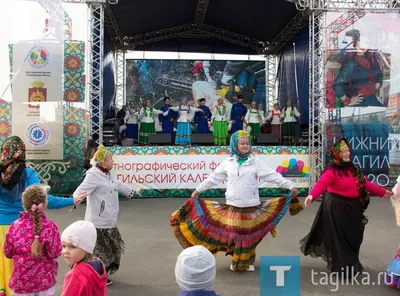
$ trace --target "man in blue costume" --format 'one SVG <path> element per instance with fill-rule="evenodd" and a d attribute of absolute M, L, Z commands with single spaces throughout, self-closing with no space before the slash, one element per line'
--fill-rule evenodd
<path fill-rule="evenodd" d="M 239 130 L 243 130 L 243 121 L 245 116 L 247 112 L 247 108 L 243 105 L 243 97 L 242 95 L 238 95 L 237 99 L 237 103 L 233 104 L 232 106 L 230 119 L 232 120 L 232 128 L 231 132 L 232 134 Z"/>
<path fill-rule="evenodd" d="M 168 133 L 172 135 L 173 137 L 174 121 L 177 117 L 177 113 L 171 110 L 170 110 L 166 117 L 162 114 L 159 115 L 159 121 L 161 122 L 162 126 L 162 133 Z M 164 101 L 164 105 L 159 109 L 164 112 L 168 111 L 170 107 L 174 107 L 170 104 L 170 97 L 166 97 L 162 100 Z"/>
<path fill-rule="evenodd" d="M 211 118 L 212 115 L 210 110 L 209 107 L 205 106 L 206 100 L 205 98 L 198 99 L 199 107 L 197 107 L 205 112 L 197 112 L 195 113 L 194 122 L 196 124 L 197 130 L 196 128 L 196 133 L 210 133 L 208 126 L 208 123 Z"/>

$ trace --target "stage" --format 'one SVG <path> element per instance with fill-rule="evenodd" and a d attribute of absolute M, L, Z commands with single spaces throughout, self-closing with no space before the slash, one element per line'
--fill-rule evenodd
<path fill-rule="evenodd" d="M 189 147 L 175 146 L 134 146 L 124 147 L 108 147 L 114 155 L 114 168 L 112 173 L 120 181 L 129 185 L 138 184 L 142 189 L 142 197 L 151 198 L 190 197 L 192 192 L 218 165 L 222 161 L 230 155 L 230 148 L 226 146 L 193 146 Z M 299 191 L 299 196 L 306 196 L 309 189 L 309 147 L 295 146 L 253 146 L 252 153 L 263 160 L 269 166 L 294 182 Z M 287 194 L 288 190 L 277 188 L 275 184 L 266 184 L 260 180 L 260 197 L 272 197 Z M 202 193 L 200 197 L 224 197 L 225 183 Z"/>

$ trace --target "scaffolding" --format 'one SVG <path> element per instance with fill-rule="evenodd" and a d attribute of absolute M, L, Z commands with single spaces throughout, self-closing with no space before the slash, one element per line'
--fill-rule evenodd
<path fill-rule="evenodd" d="M 89 72 L 89 92 L 91 123 L 90 135 L 102 143 L 103 101 L 102 85 L 103 35 L 103 30 L 105 26 L 115 45 L 117 66 L 117 96 L 116 107 L 119 108 L 126 104 L 125 91 L 125 50 L 134 50 L 136 45 L 181 36 L 210 36 L 254 49 L 260 54 L 264 54 L 266 58 L 266 92 L 267 106 L 270 110 L 276 101 L 276 89 L 277 55 L 290 39 L 303 27 L 308 23 L 310 36 L 309 46 L 310 52 L 309 69 L 310 73 L 309 88 L 309 142 L 310 164 L 310 187 L 314 185 L 325 165 L 326 141 L 326 120 L 336 124 L 341 121 L 340 106 L 327 111 L 324 105 L 326 89 L 325 80 L 325 64 L 326 50 L 337 46 L 337 36 L 334 29 L 328 36 L 325 21 L 326 13 L 332 11 L 343 12 L 342 16 L 332 25 L 347 26 L 353 21 L 351 14 L 361 16 L 369 12 L 399 12 L 399 1 L 377 0 L 290 0 L 296 5 L 298 13 L 293 19 L 272 42 L 261 41 L 210 26 L 203 23 L 204 15 L 208 1 L 200 0 L 193 23 L 139 35 L 127 38 L 119 36 L 119 29 L 110 7 L 118 2 L 103 0 L 85 0 L 89 7 L 89 20 L 90 52 L 88 56 Z"/>

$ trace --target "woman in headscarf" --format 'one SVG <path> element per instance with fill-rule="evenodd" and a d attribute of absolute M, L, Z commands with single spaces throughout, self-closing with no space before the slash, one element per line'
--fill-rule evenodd
<path fill-rule="evenodd" d="M 194 245 L 202 245 L 214 254 L 221 251 L 233 256 L 230 268 L 233 271 L 243 270 L 254 271 L 255 253 L 256 247 L 269 232 L 275 237 L 277 225 L 289 207 L 293 216 L 303 209 L 297 198 L 293 199 L 287 196 L 261 201 L 259 195 L 259 185 L 258 178 L 265 182 L 274 183 L 281 187 L 290 189 L 292 194 L 296 197 L 297 191 L 292 182 L 286 179 L 251 153 L 251 137 L 248 131 L 240 130 L 232 134 L 230 144 L 231 156 L 224 160 L 193 193 L 191 198 L 178 210 L 172 214 L 170 222 L 175 235 L 184 249 Z M 198 197 L 200 193 L 223 182 L 227 179 L 226 200 L 225 204 L 213 201 L 203 200 Z"/>
<path fill-rule="evenodd" d="M 119 269 L 121 257 L 124 251 L 124 242 L 116 225 L 119 212 L 119 201 L 118 192 L 131 199 L 135 193 L 139 194 L 140 189 L 135 190 L 123 183 L 113 177 L 110 172 L 113 167 L 113 154 L 102 145 L 100 145 L 92 161 L 92 168 L 87 171 L 86 176 L 82 183 L 76 190 L 74 195 L 83 192 L 87 192 L 87 204 L 85 216 L 85 220 L 92 222 L 95 226 L 97 231 L 97 240 L 93 255 L 100 258 L 103 262 L 108 276 L 114 273 Z M 113 282 L 108 278 L 107 283 L 108 285 Z"/>
<path fill-rule="evenodd" d="M 301 115 L 295 106 L 293 106 L 293 101 L 290 97 L 287 101 L 287 106 L 282 110 L 281 117 L 283 120 L 283 144 L 286 145 L 293 145 L 295 141 L 295 135 L 296 123 L 297 121 L 295 117 L 300 117 Z"/>
<path fill-rule="evenodd" d="M 177 131 L 175 139 L 175 145 L 190 145 L 192 141 L 192 136 L 191 138 L 192 132 L 191 122 L 193 119 L 195 112 L 200 112 L 205 113 L 202 109 L 194 107 L 188 105 L 186 99 L 182 99 L 180 105 L 175 107 L 169 107 L 169 109 L 178 113 L 177 126 Z"/>
<path fill-rule="evenodd" d="M 8 285 L 11 276 L 13 263 L 12 260 L 6 258 L 3 253 L 3 248 L 6 235 L 12 223 L 19 218 L 19 213 L 24 211 L 22 204 L 22 194 L 26 188 L 32 185 L 40 185 L 40 181 L 37 173 L 34 169 L 26 167 L 26 150 L 24 142 L 18 136 L 13 136 L 5 140 L 1 148 L 0 163 L 0 255 L 0 296 L 10 296 L 12 295 Z M 86 196 L 85 192 L 73 198 L 65 198 L 48 195 L 48 204 L 47 208 L 52 209 L 73 206 Z"/>
<path fill-rule="evenodd" d="M 329 270 L 342 276 L 350 277 L 364 270 L 359 258 L 359 253 L 363 238 L 365 226 L 368 222 L 363 213 L 367 208 L 370 201 L 369 192 L 373 195 L 390 199 L 392 193 L 368 181 L 357 166 L 350 160 L 351 150 L 347 139 L 342 138 L 331 148 L 330 153 L 331 160 L 327 167 L 305 201 L 306 207 L 326 191 L 309 234 L 300 241 L 302 253 L 306 256 L 321 257 L 326 261 Z"/>

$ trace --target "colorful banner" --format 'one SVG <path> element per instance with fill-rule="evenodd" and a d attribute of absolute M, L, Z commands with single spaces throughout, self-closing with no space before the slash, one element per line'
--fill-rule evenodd
<path fill-rule="evenodd" d="M 326 63 L 325 70 L 326 89 L 325 106 L 328 110 L 327 115 L 327 123 L 325 127 L 327 135 L 327 150 L 339 137 L 346 137 L 352 144 L 352 159 L 361 169 L 368 179 L 382 186 L 392 187 L 399 174 L 400 168 L 398 158 L 399 153 L 398 140 L 400 115 L 399 111 L 400 107 L 399 99 L 400 89 L 400 54 L 398 50 L 400 43 L 400 20 L 397 13 L 356 13 L 350 12 L 330 12 L 326 14 L 327 25 L 326 30 Z M 328 155 L 327 161 L 331 160 Z"/>
<path fill-rule="evenodd" d="M 120 148 L 118 150 L 110 149 L 114 154 L 114 169 L 112 173 L 117 179 L 126 184 L 139 184 L 145 189 L 155 189 L 159 190 L 168 189 L 195 189 L 199 184 L 205 180 L 210 173 L 216 169 L 218 165 L 230 155 L 230 150 L 226 147 L 205 147 L 191 148 L 169 147 L 151 147 L 142 149 Z M 305 148 L 300 148 L 296 149 L 291 153 L 289 150 L 278 147 L 257 147 L 252 150 L 254 155 L 274 170 L 280 173 L 285 177 L 293 181 L 297 187 L 301 188 L 308 187 L 309 177 L 309 156 Z M 259 180 L 259 188 L 277 188 L 277 184 L 270 184 Z M 212 188 L 226 188 L 225 182 Z M 271 148 L 268 152 L 267 148 Z"/>
<path fill-rule="evenodd" d="M 27 160 L 59 160 L 63 159 L 63 108 L 62 104 L 63 96 L 63 53 L 64 49 L 63 44 L 57 41 L 44 40 L 39 42 L 20 42 L 13 45 L 13 69 L 16 76 L 12 84 L 12 94 L 13 98 L 12 107 L 12 134 L 20 136 L 27 145 Z"/>
<path fill-rule="evenodd" d="M 141 107 L 146 99 L 150 99 L 156 108 L 160 108 L 163 104 L 163 98 L 169 95 L 172 99 L 171 105 L 175 105 L 179 104 L 181 99 L 186 99 L 192 105 L 197 105 L 197 100 L 205 97 L 207 106 L 213 111 L 219 98 L 223 98 L 228 108 L 235 102 L 238 95 L 243 95 L 244 99 L 243 103 L 248 105 L 253 101 L 266 107 L 265 74 L 265 61 L 223 61 L 219 60 L 203 61 L 175 60 L 126 60 L 126 98 L 127 102 L 134 102 L 136 107 Z"/>

